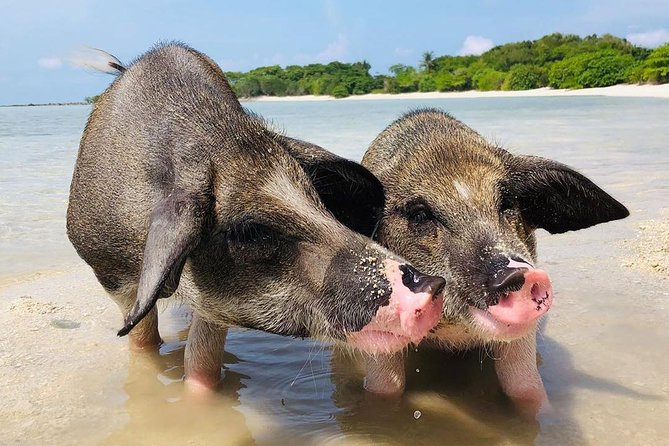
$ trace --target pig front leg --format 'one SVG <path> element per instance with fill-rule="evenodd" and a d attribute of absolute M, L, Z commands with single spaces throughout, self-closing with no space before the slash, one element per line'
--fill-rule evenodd
<path fill-rule="evenodd" d="M 194 314 L 189 332 L 184 356 L 185 368 L 185 381 L 187 389 L 195 394 L 208 393 L 216 387 L 220 381 L 221 375 L 222 360 L 227 332 L 227 329 L 207 322 Z"/>
<path fill-rule="evenodd" d="M 509 342 L 501 342 L 495 345 L 495 368 L 501 385 L 504 392 L 524 415 L 534 418 L 548 413 L 552 411 L 542 380 L 537 368 L 536 347 L 536 330 L 532 332 L 523 338 Z"/>
<path fill-rule="evenodd" d="M 403 392 L 405 385 L 405 377 L 404 356 L 402 352 L 397 352 L 393 353 L 387 353 L 373 354 L 363 353 L 365 368 L 365 375 L 364 386 L 365 390 L 376 394 L 387 395 L 395 395 Z"/>

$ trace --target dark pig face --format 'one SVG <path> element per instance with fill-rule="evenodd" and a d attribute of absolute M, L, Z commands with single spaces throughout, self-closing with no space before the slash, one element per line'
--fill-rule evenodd
<path fill-rule="evenodd" d="M 486 339 L 508 340 L 521 337 L 534 327 L 537 319 L 549 309 L 554 299 L 548 274 L 533 267 L 536 253 L 534 231 L 538 227 L 554 233 L 576 230 L 627 216 L 627 209 L 583 176 L 564 165 L 537 157 L 515 156 L 490 144 L 471 129 L 440 111 L 426 110 L 407 114 L 378 135 L 362 161 L 381 181 L 386 189 L 386 206 L 377 239 L 385 246 L 408 259 L 423 271 L 447 277 L 445 322 Z"/>
<path fill-rule="evenodd" d="M 345 225 L 371 233 L 383 206 L 383 189 L 374 176 L 361 166 L 343 159 L 331 159 L 326 163 L 299 164 L 284 148 L 285 140 L 260 128 L 255 135 L 266 133 L 262 149 L 250 150 L 233 159 L 220 160 L 225 170 L 213 169 L 211 196 L 176 190 L 165 198 L 152 217 L 137 303 L 128 316 L 123 333 L 129 331 L 152 307 L 161 294 L 160 287 L 177 288 L 182 267 L 190 273 L 180 286 L 197 291 L 186 295 L 198 296 L 189 302 L 203 319 L 219 325 L 239 325 L 285 335 L 322 337 L 343 341 L 368 352 L 392 352 L 402 349 L 410 342 L 419 342 L 441 319 L 444 279 L 421 274 L 405 261 Z"/>

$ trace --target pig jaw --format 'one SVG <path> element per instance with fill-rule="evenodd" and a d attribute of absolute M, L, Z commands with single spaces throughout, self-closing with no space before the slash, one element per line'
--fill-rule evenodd
<path fill-rule="evenodd" d="M 538 319 L 549 310 L 553 302 L 553 292 L 549 277 L 543 270 L 531 268 L 525 268 L 523 287 L 519 290 L 502 294 L 497 304 L 488 306 L 486 310 L 470 307 L 470 314 L 475 324 L 495 340 L 507 341 L 517 339 L 535 329 Z"/>
<path fill-rule="evenodd" d="M 391 286 L 392 291 L 387 305 L 380 306 L 372 320 L 359 331 L 347 333 L 347 340 L 349 345 L 371 354 L 391 353 L 400 351 L 411 343 L 419 343 L 437 324 L 441 318 L 444 301 L 441 291 L 443 287 L 443 279 L 439 282 L 438 289 L 427 287 L 427 289 L 419 288 L 410 289 L 412 285 L 407 286 L 406 271 L 398 261 L 387 259 L 384 263 L 384 272 Z"/>

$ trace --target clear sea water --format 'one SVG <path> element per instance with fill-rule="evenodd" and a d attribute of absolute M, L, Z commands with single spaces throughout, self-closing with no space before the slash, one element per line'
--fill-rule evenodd
<path fill-rule="evenodd" d="M 627 268 L 625 259 L 633 254 L 626 242 L 636 237 L 639 223 L 667 216 L 661 212 L 669 207 L 669 99 L 584 97 L 296 102 L 249 102 L 244 105 L 267 118 L 291 136 L 311 141 L 350 159 L 360 160 L 367 146 L 380 131 L 403 112 L 418 107 L 440 107 L 513 152 L 550 157 L 575 167 L 628 206 L 633 215 L 625 220 L 574 233 L 539 237 L 540 264 L 551 273 L 558 300 L 540 338 L 541 372 L 558 417 L 550 424 L 520 422 L 496 382 L 491 361 L 481 354 L 455 355 L 423 349 L 411 356 L 409 370 L 407 394 L 400 400 L 378 400 L 361 391 L 362 375 L 343 354 L 320 342 L 283 338 L 252 331 L 233 330 L 226 345 L 226 370 L 222 390 L 224 402 L 199 415 L 196 434 L 213 431 L 209 439 L 225 444 L 225 435 L 217 431 L 217 417 L 224 417 L 240 431 L 235 444 L 351 444 L 587 444 L 615 444 L 621 438 L 643 445 L 669 439 L 669 317 L 667 280 L 656 274 Z M 88 106 L 0 108 L 0 280 L 43 270 L 63 270 L 81 263 L 65 236 L 65 213 L 69 185 L 79 140 L 90 110 Z M 141 369 L 148 376 L 142 384 L 120 386 L 117 391 L 122 397 L 108 401 L 109 412 L 126 420 L 104 443 L 121 444 L 141 432 L 173 432 L 164 424 L 187 416 L 173 398 L 181 384 L 184 333 L 175 328 L 172 339 L 153 360 L 159 371 Z M 155 444 L 170 440 L 169 435 L 156 433 Z M 136 380 L 137 365 L 128 374 Z M 187 424 L 182 438 L 190 438 Z"/>

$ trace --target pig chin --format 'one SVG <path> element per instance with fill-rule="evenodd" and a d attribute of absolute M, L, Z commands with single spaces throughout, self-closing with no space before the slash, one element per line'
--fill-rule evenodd
<path fill-rule="evenodd" d="M 469 309 L 474 325 L 483 333 L 483 338 L 487 338 L 491 340 L 504 341 L 510 341 L 521 338 L 533 331 L 537 324 L 538 319 L 527 323 L 518 323 L 512 324 L 499 321 L 487 310 L 482 310 L 471 306 Z"/>

